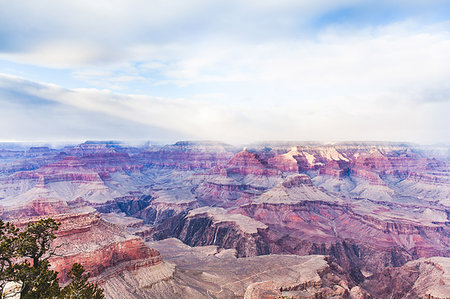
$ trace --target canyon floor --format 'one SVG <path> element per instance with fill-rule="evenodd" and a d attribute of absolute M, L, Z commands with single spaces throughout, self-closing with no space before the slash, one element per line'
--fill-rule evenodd
<path fill-rule="evenodd" d="M 51 216 L 62 223 L 54 244 L 58 254 L 51 259 L 52 267 L 60 272 L 60 282 L 67 282 L 67 272 L 73 262 L 81 262 L 92 275 L 91 280 L 100 284 L 109 298 L 450 298 L 450 149 L 445 147 L 395 143 L 371 143 L 353 142 L 330 144 L 291 142 L 272 142 L 248 145 L 240 148 L 217 142 L 184 142 L 167 145 L 148 144 L 134 147 L 117 142 L 88 142 L 56 148 L 7 143 L 0 145 L 0 212 L 3 220 L 16 222 L 19 226 L 39 218 Z"/>

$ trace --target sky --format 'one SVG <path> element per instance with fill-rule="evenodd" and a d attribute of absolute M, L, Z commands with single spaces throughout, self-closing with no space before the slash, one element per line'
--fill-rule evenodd
<path fill-rule="evenodd" d="M 273 1 L 255 0 L 120 0 L 72 1 L 62 0 L 16 1 L 0 0 L 0 141 L 148 140 L 168 143 L 178 140 L 218 140 L 230 143 L 246 143 L 269 140 L 356 141 L 396 141 L 428 144 L 450 143 L 450 2 L 434 0 L 363 1 L 357 0 L 330 1 L 280 0 Z"/>

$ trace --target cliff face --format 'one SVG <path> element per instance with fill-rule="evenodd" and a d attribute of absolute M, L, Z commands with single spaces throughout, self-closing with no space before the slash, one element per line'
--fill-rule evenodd
<path fill-rule="evenodd" d="M 350 169 L 350 163 L 346 161 L 338 161 L 332 160 L 319 169 L 319 175 L 327 175 L 335 177 L 339 179 L 349 175 Z"/>
<path fill-rule="evenodd" d="M 264 242 L 260 234 L 268 228 L 264 224 L 242 215 L 234 214 L 228 214 L 223 208 L 199 208 L 190 211 L 186 216 L 182 215 L 173 218 L 168 221 L 164 222 L 159 226 L 155 235 L 155 239 L 163 239 L 171 237 L 175 237 L 181 240 L 186 244 L 194 246 L 216 245 L 227 249 L 231 248 L 236 250 L 238 257 L 243 257 L 261 255 L 270 253 L 268 247 Z"/>
<path fill-rule="evenodd" d="M 214 204 L 220 206 L 227 207 L 250 202 L 254 198 L 263 193 L 267 188 L 263 186 L 257 186 L 250 184 L 246 184 L 237 180 L 232 179 L 225 177 L 219 177 L 202 183 L 194 189 L 196 196 L 204 202 L 210 205 Z"/>
<path fill-rule="evenodd" d="M 296 173 L 301 169 L 303 168 L 300 166 L 305 164 L 303 158 L 301 154 L 298 150 L 297 147 L 293 147 L 290 151 L 284 154 L 278 155 L 272 158 L 268 159 L 268 163 L 274 167 L 282 171 L 283 172 L 292 172 Z"/>
<path fill-rule="evenodd" d="M 61 223 L 60 229 L 57 232 L 57 237 L 52 245 L 56 248 L 55 256 L 50 259 L 51 266 L 60 273 L 60 281 L 65 282 L 67 279 L 67 274 L 73 263 L 82 263 L 86 270 L 92 274 L 94 281 L 102 275 L 103 280 L 109 279 L 102 274 L 109 273 L 109 276 L 119 275 L 123 270 L 134 270 L 142 268 L 149 268 L 163 262 L 159 252 L 146 246 L 140 238 L 128 234 L 119 227 L 102 219 L 98 213 L 87 212 L 78 214 L 63 214 L 51 216 L 57 221 Z M 38 218 L 30 218 L 16 223 L 18 227 L 25 226 L 29 221 L 33 221 Z"/>
<path fill-rule="evenodd" d="M 396 268 L 387 268 L 382 272 L 374 275 L 365 281 L 364 286 L 367 289 L 375 296 L 380 298 L 388 294 L 395 298 L 438 298 L 442 299 L 446 298 L 450 298 L 450 259 L 441 257 L 434 257 L 430 258 L 423 258 L 413 261 L 408 262 L 404 266 Z"/>
<path fill-rule="evenodd" d="M 409 260 L 421 257 L 428 257 L 437 255 L 450 256 L 449 246 L 450 242 L 449 236 L 450 226 L 443 210 L 424 209 L 419 206 L 403 206 L 399 204 L 390 203 L 388 210 L 383 203 L 359 200 L 355 202 L 350 202 L 331 196 L 314 186 L 307 176 L 301 175 L 289 176 L 282 184 L 268 191 L 255 200 L 251 204 L 243 205 L 233 211 L 250 217 L 267 225 L 269 229 L 264 239 L 266 243 L 270 244 L 271 252 L 286 252 L 298 254 L 327 254 L 335 257 L 340 265 L 350 270 L 354 267 L 371 271 L 378 271 L 387 265 L 398 266 Z M 410 208 L 418 213 L 413 216 Z M 442 216 L 440 223 L 438 215 Z M 372 240 L 377 240 L 375 245 Z"/>
<path fill-rule="evenodd" d="M 139 296 L 135 297 L 136 291 L 131 290 L 130 286 L 146 288 L 166 280 L 170 280 L 174 272 L 174 267 L 164 263 L 160 254 L 157 250 L 148 247 L 140 238 L 126 233 L 124 229 L 105 220 L 96 212 L 86 212 L 82 213 L 75 213 L 52 215 L 55 220 L 62 224 L 57 232 L 57 236 L 52 245 L 55 250 L 55 255 L 49 259 L 52 268 L 59 272 L 59 281 L 65 284 L 68 280 L 67 274 L 74 263 L 81 263 L 91 275 L 90 281 L 98 283 L 105 291 L 106 298 L 146 298 L 152 295 L 144 290 L 138 292 Z M 23 227 L 31 221 L 36 221 L 39 217 L 16 221 L 17 227 Z M 125 276 L 127 281 L 122 281 Z"/>
<path fill-rule="evenodd" d="M 167 219 L 178 215 L 187 213 L 187 211 L 191 210 L 197 207 L 198 203 L 194 201 L 190 201 L 182 203 L 176 203 L 154 202 L 147 207 L 136 215 L 140 218 L 144 219 L 145 223 L 151 224 L 153 225 L 157 225 L 163 222 Z"/>
<path fill-rule="evenodd" d="M 267 176 L 278 175 L 279 171 L 270 167 L 266 161 L 262 159 L 255 153 L 250 153 L 245 149 L 238 153 L 229 161 L 225 167 L 228 174 L 251 175 Z"/>

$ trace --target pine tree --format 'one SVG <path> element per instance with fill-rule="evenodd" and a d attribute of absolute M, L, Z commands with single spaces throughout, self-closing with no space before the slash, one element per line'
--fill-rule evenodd
<path fill-rule="evenodd" d="M 32 259 L 34 269 L 40 267 L 39 261 L 46 260 L 54 254 L 51 250 L 52 241 L 56 238 L 55 232 L 59 229 L 60 224 L 50 217 L 46 219 L 42 219 L 36 222 L 28 224 L 25 230 L 19 233 L 16 242 L 16 250 L 18 255 Z"/>
<path fill-rule="evenodd" d="M 84 267 L 79 263 L 75 263 L 72 267 L 67 276 L 72 280 L 67 286 L 62 289 L 61 293 L 60 298 L 71 299 L 79 298 L 80 299 L 86 299 L 90 298 L 95 299 L 103 299 L 104 297 L 103 290 L 96 285 L 88 282 L 89 276 L 90 278 L 90 273 L 86 274 L 83 274 L 85 271 Z"/>
<path fill-rule="evenodd" d="M 90 299 L 104 299 L 103 290 L 96 285 L 88 282 L 90 274 L 83 274 L 85 271 L 81 264 L 74 264 L 69 273 L 69 277 L 72 280 L 70 284 L 61 290 L 58 278 L 58 272 L 51 270 L 48 260 L 54 253 L 54 249 L 52 249 L 52 243 L 56 236 L 55 232 L 59 229 L 60 224 L 53 219 L 50 218 L 46 219 L 42 219 L 36 222 L 29 223 L 26 228 L 21 231 L 12 224 L 0 221 L 0 286 L 2 290 L 6 281 L 14 281 L 22 283 L 21 299 L 69 298 Z"/>
<path fill-rule="evenodd" d="M 56 237 L 55 233 L 61 225 L 53 219 L 49 218 L 47 219 L 42 219 L 36 222 L 28 223 L 27 227 L 22 231 L 18 233 L 13 246 L 18 257 L 29 258 L 32 262 L 31 266 L 27 259 L 13 266 L 13 276 L 15 280 L 23 282 L 22 299 L 32 298 L 53 298 L 60 294 L 60 288 L 58 283 L 57 272 L 49 269 L 50 264 L 48 260 L 53 254 L 51 248 L 52 242 Z"/>

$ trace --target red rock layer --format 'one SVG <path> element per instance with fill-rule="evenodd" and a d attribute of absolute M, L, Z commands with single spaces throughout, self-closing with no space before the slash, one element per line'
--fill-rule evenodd
<path fill-rule="evenodd" d="M 142 169 L 143 166 L 132 159 L 130 157 L 127 153 L 117 153 L 114 152 L 110 153 L 97 153 L 84 155 L 80 159 L 84 162 L 87 167 L 99 172 L 108 172 L 108 173 L 120 171 L 124 171 L 137 170 Z"/>
<path fill-rule="evenodd" d="M 278 155 L 268 160 L 269 165 L 280 170 L 284 172 L 293 172 L 297 173 L 299 170 L 299 164 L 297 160 L 295 158 L 297 157 L 292 157 L 284 155 Z"/>
<path fill-rule="evenodd" d="M 227 169 L 227 173 L 230 174 L 248 175 L 250 174 L 262 176 L 271 176 L 280 174 L 278 169 L 270 168 L 266 161 L 262 160 L 257 154 L 248 152 L 245 148 L 244 150 L 238 153 L 229 161 L 225 167 Z"/>
<path fill-rule="evenodd" d="M 113 243 L 109 245 L 87 253 L 79 253 L 61 258 L 52 258 L 51 263 L 53 268 L 60 273 L 60 278 L 62 282 L 66 281 L 67 274 L 73 263 L 81 263 L 87 271 L 91 273 L 93 277 L 100 275 L 106 270 L 110 268 L 117 268 L 115 272 L 119 273 L 125 270 L 130 271 L 145 267 L 149 267 L 160 264 L 162 262 L 162 258 L 156 250 L 148 248 L 140 238 L 128 240 L 118 243 Z"/>
<path fill-rule="evenodd" d="M 20 219 L 26 217 L 40 216 L 51 215 L 55 215 L 70 212 L 70 209 L 66 202 L 59 200 L 51 200 L 41 197 L 39 197 L 31 201 L 31 202 L 27 205 L 2 211 L 1 217 L 4 219 Z"/>
<path fill-rule="evenodd" d="M 190 142 L 178 142 L 175 144 L 170 146 L 166 146 L 158 150 L 150 151 L 144 151 L 137 157 L 144 164 L 151 166 L 165 167 L 182 169 L 183 170 L 209 170 L 212 168 L 225 165 L 228 160 L 232 157 L 232 153 L 225 150 L 224 145 L 207 142 L 192 143 Z"/>
<path fill-rule="evenodd" d="M 331 160 L 321 168 L 319 170 L 319 175 L 329 175 L 337 178 L 341 178 L 347 175 L 348 175 L 349 171 L 349 163 L 348 163 L 344 161 L 337 161 Z"/>
<path fill-rule="evenodd" d="M 162 259 L 159 252 L 146 246 L 140 238 L 128 235 L 120 228 L 112 224 L 101 219 L 100 214 L 86 213 L 80 214 L 71 214 L 53 215 L 52 218 L 61 223 L 61 227 L 57 232 L 57 236 L 53 245 L 56 249 L 56 255 L 51 258 L 50 262 L 53 268 L 59 272 L 60 280 L 64 283 L 67 279 L 66 275 L 74 263 L 80 263 L 84 266 L 86 270 L 92 274 L 94 278 L 107 270 L 118 274 L 125 270 L 133 270 L 144 267 L 150 267 L 161 263 Z M 28 222 L 37 220 L 37 218 L 23 220 L 17 223 L 17 227 L 24 227 Z"/>

